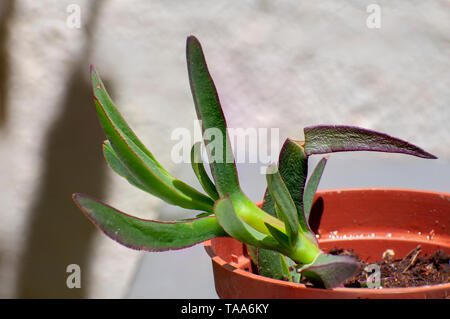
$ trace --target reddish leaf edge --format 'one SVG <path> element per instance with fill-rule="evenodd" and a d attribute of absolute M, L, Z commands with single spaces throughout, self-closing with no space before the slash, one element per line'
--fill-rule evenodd
<path fill-rule="evenodd" d="M 380 148 L 371 148 L 365 149 L 361 148 L 349 149 L 342 149 L 336 148 L 331 151 L 311 152 L 306 151 L 308 156 L 316 154 L 325 154 L 335 152 L 358 151 L 370 151 L 390 153 L 398 153 L 410 155 L 428 159 L 438 159 L 438 157 L 409 142 L 392 136 L 387 134 L 376 131 L 355 126 L 341 125 L 316 125 L 314 126 L 309 126 L 304 128 L 305 135 L 306 137 L 306 132 L 318 128 L 323 128 L 354 129 L 363 132 L 372 134 L 399 142 L 403 143 L 408 146 L 414 149 L 414 151 L 400 150 L 396 151 L 388 150 Z"/>
<path fill-rule="evenodd" d="M 197 37 L 191 34 L 187 37 L 186 42 L 186 57 L 188 73 L 188 77 L 190 86 L 191 93 L 193 98 L 196 114 L 198 119 L 201 123 L 202 127 L 202 133 L 205 130 L 204 125 L 202 120 L 203 116 L 201 114 L 200 109 L 198 105 L 198 101 L 197 96 L 194 89 L 194 82 L 191 75 L 191 53 L 190 46 L 197 44 L 200 48 L 202 55 L 202 59 L 206 68 L 207 74 L 211 81 L 214 91 L 214 93 L 220 107 L 220 110 L 225 127 L 228 128 L 227 122 L 221 103 L 217 88 L 214 82 L 205 57 L 202 45 L 201 44 Z M 234 165 L 234 169 L 239 185 L 239 178 L 237 168 L 235 162 L 235 158 L 233 153 L 232 153 Z M 215 184 L 216 180 L 214 167 L 211 162 L 210 168 Z M 203 140 L 206 147 L 208 143 L 206 140 Z M 227 132 L 226 138 L 229 138 Z M 237 191 L 241 191 L 240 187 Z"/>
<path fill-rule="evenodd" d="M 199 40 L 193 35 L 188 35 L 186 42 L 186 56 L 188 72 L 188 76 L 191 90 L 191 93 L 193 97 L 196 113 L 200 122 L 202 120 L 202 116 L 199 109 L 198 104 L 197 96 L 194 89 L 194 83 L 191 76 L 191 61 L 190 46 L 194 43 L 199 46 L 202 53 L 202 59 L 206 67 L 206 71 L 208 76 L 211 80 L 212 85 L 214 89 L 215 96 L 220 106 L 221 106 L 220 98 L 219 97 L 215 83 L 212 77 L 205 57 L 203 52 L 203 48 Z M 220 109 L 224 121 L 225 127 L 228 127 L 222 106 Z M 202 130 L 204 128 L 202 122 Z"/>
<path fill-rule="evenodd" d="M 125 134 L 120 130 L 116 127 L 111 119 L 107 114 L 105 107 L 100 101 L 95 92 L 95 89 L 91 82 L 92 91 L 93 91 L 94 100 L 102 110 L 107 120 L 117 135 L 132 153 L 136 160 L 137 160 L 145 167 L 147 172 L 153 176 L 158 182 L 162 184 L 169 190 L 175 194 L 179 195 L 180 191 L 174 188 L 163 180 L 150 169 L 147 165 L 138 155 L 132 148 L 129 143 L 124 136 Z M 163 171 L 170 175 L 174 179 L 183 183 L 182 181 L 174 177 L 164 168 L 160 164 L 153 155 L 150 156 L 138 145 L 132 141 L 131 142 L 154 162 Z M 99 80 L 100 78 L 98 73 L 93 65 L 90 65 L 91 73 L 93 72 L 102 89 L 107 90 Z M 178 205 L 174 202 L 170 202 L 166 200 L 155 194 L 152 194 L 156 197 L 172 205 Z M 198 191 L 194 188 L 191 188 L 199 193 L 198 194 L 204 195 L 206 197 L 210 197 Z M 114 143 L 108 139 L 112 145 Z M 190 196 L 193 194 L 188 194 L 186 195 Z M 191 185 L 185 184 L 189 187 Z M 212 198 L 210 202 L 213 202 Z M 211 209 L 213 204 L 211 203 Z M 127 122 L 124 120 L 125 124 Z"/>
<path fill-rule="evenodd" d="M 170 247 L 162 249 L 150 249 L 145 246 L 138 246 L 132 245 L 125 243 L 117 237 L 113 236 L 107 232 L 99 225 L 79 202 L 77 198 L 82 197 L 87 198 L 107 207 L 112 209 L 118 213 L 126 216 L 132 218 L 146 222 L 159 223 L 163 224 L 190 223 L 183 221 L 161 221 L 155 220 L 145 219 L 128 214 L 113 207 L 89 195 L 81 193 L 75 193 L 71 195 L 73 200 L 77 206 L 87 218 L 87 219 L 93 223 L 95 227 L 105 234 L 107 236 L 118 243 L 126 247 L 131 249 L 140 251 L 157 252 L 161 252 L 175 250 L 179 250 L 191 247 L 211 239 L 208 239 L 196 242 L 189 245 L 177 247 Z M 206 216 L 204 217 L 195 218 L 197 219 L 211 218 L 214 216 Z M 225 236 L 219 236 L 222 237 L 227 237 Z"/>
<path fill-rule="evenodd" d="M 354 258 L 347 256 L 336 256 L 323 253 L 325 255 L 337 257 L 338 260 L 325 264 L 315 265 L 314 262 L 308 265 L 305 265 L 299 269 L 299 273 L 303 274 L 309 271 L 315 271 L 315 270 L 327 268 L 338 265 L 345 265 L 354 267 L 353 274 L 351 274 L 345 279 L 341 280 L 339 284 L 330 284 L 325 281 L 324 282 L 324 278 L 318 277 L 324 287 L 323 288 L 327 289 L 339 287 L 344 281 L 357 273 L 359 265 L 359 262 Z M 306 277 L 310 277 L 305 274 L 304 275 Z"/>

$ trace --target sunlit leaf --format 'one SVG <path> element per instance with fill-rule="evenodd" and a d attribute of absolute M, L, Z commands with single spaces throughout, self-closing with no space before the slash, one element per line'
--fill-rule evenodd
<path fill-rule="evenodd" d="M 297 211 L 300 228 L 305 235 L 307 237 L 316 242 L 316 239 L 309 227 L 303 211 L 303 195 L 307 174 L 307 168 L 308 160 L 303 148 L 291 139 L 287 139 L 280 151 L 278 166 L 278 170 L 282 179 L 287 187 L 296 207 Z M 273 199 L 268 190 L 266 190 L 263 205 L 263 210 L 273 215 L 275 214 L 275 208 Z"/>
<path fill-rule="evenodd" d="M 278 162 L 278 170 L 293 200 L 297 210 L 299 223 L 301 229 L 305 236 L 314 241 L 318 241 L 310 230 L 303 215 L 303 203 L 302 201 L 304 186 L 307 174 L 307 158 L 303 149 L 292 140 L 287 139 L 281 149 Z M 295 282 L 299 282 L 300 276 L 294 267 L 295 263 L 289 258 L 277 252 L 263 249 L 258 249 L 260 255 L 264 256 L 264 260 L 271 258 L 277 261 L 272 264 L 266 263 L 259 265 L 260 272 L 262 272 L 267 276 L 273 278 L 286 277 L 284 263 L 278 262 L 280 260 L 285 260 L 291 270 L 290 277 Z M 275 203 L 268 189 L 266 189 L 262 209 L 273 216 L 277 216 L 275 209 Z"/>
<path fill-rule="evenodd" d="M 266 178 L 269 192 L 274 200 L 275 202 L 275 210 L 278 216 L 285 224 L 286 228 L 286 232 L 289 238 L 291 244 L 294 243 L 298 235 L 298 217 L 296 208 L 294 203 L 287 188 L 282 179 L 278 171 L 274 165 L 273 165 L 268 168 L 268 173 L 266 174 Z"/>
<path fill-rule="evenodd" d="M 410 143 L 388 135 L 374 131 L 357 127 L 349 126 L 324 125 L 312 126 L 304 128 L 305 142 L 305 150 L 307 155 L 347 151 L 372 151 L 396 153 L 402 153 L 424 158 L 435 159 L 435 156 Z"/>
<path fill-rule="evenodd" d="M 105 159 L 111 168 L 118 174 L 123 177 L 127 179 L 130 184 L 143 190 L 149 192 L 146 186 L 140 183 L 132 174 L 127 167 L 123 165 L 119 158 L 113 149 L 109 141 L 105 141 L 103 145 L 103 152 Z"/>
<path fill-rule="evenodd" d="M 281 246 L 287 250 L 290 250 L 292 245 L 288 236 L 274 227 L 269 224 L 266 223 L 265 225 L 274 239 L 277 240 L 280 245 Z"/>
<path fill-rule="evenodd" d="M 191 165 L 195 174 L 206 193 L 215 201 L 220 198 L 217 192 L 216 188 L 214 184 L 209 177 L 204 167 L 201 154 L 201 143 L 197 142 L 192 146 L 191 153 Z"/>
<path fill-rule="evenodd" d="M 246 222 L 259 231 L 264 233 L 267 232 L 264 222 L 274 225 L 280 224 L 280 221 L 267 214 L 255 205 L 240 189 L 234 158 L 229 139 L 226 122 L 215 86 L 209 72 L 201 46 L 198 40 L 193 36 L 188 36 L 186 51 L 190 85 L 197 113 L 198 119 L 201 121 L 204 141 L 210 156 L 210 162 L 212 175 L 214 179 L 216 190 L 222 198 L 228 194 L 234 205 L 239 207 L 238 213 Z"/>
<path fill-rule="evenodd" d="M 190 209 L 209 211 L 213 211 L 213 200 L 181 181 L 174 178 L 157 162 L 153 156 L 142 144 L 137 138 L 125 122 L 107 93 L 99 76 L 92 67 L 91 73 L 92 83 L 94 94 L 94 100 L 99 119 L 105 133 L 111 144 L 112 148 L 122 164 L 128 169 L 130 177 L 141 186 L 145 186 L 145 190 L 171 204 Z"/>
<path fill-rule="evenodd" d="M 277 241 L 270 236 L 262 233 L 247 225 L 236 213 L 231 200 L 227 196 L 216 201 L 214 212 L 219 223 L 228 234 L 239 241 L 251 245 L 257 246 L 263 248 L 275 249 L 279 247 Z"/>
<path fill-rule="evenodd" d="M 187 46 L 186 51 L 190 84 L 198 118 L 202 124 L 202 128 L 205 144 L 209 150 L 211 158 L 210 163 L 212 173 L 218 193 L 222 196 L 240 191 L 240 189 L 233 155 L 227 130 L 227 126 L 214 83 L 208 69 L 200 43 L 194 36 L 189 36 L 187 40 Z M 210 146 L 215 145 L 214 149 Z"/>
<path fill-rule="evenodd" d="M 99 116 L 108 118 L 113 124 L 116 130 L 120 131 L 123 136 L 130 140 L 149 157 L 156 161 L 153 155 L 145 146 L 139 139 L 131 129 L 122 116 L 115 105 L 108 93 L 100 77 L 94 67 L 92 65 L 90 66 L 92 85 L 93 93 L 96 100 L 101 105 L 103 114 L 99 114 Z"/>
<path fill-rule="evenodd" d="M 192 219 L 188 221 L 168 222 L 146 220 L 131 216 L 87 195 L 81 194 L 74 194 L 73 199 L 86 216 L 101 230 L 109 237 L 127 247 L 139 250 L 154 251 L 161 251 L 185 248 L 215 237 L 226 237 L 228 236 L 217 222 L 217 220 L 214 216 Z"/>
<path fill-rule="evenodd" d="M 308 182 L 305 188 L 305 191 L 303 195 L 303 199 L 304 211 L 306 221 L 310 221 L 309 220 L 311 210 L 314 197 L 316 192 L 323 172 L 328 158 L 324 157 L 319 161 L 310 177 Z"/>
<path fill-rule="evenodd" d="M 355 275 L 359 267 L 359 263 L 353 258 L 346 256 L 339 256 L 322 253 L 321 252 L 312 263 L 304 266 L 299 269 L 300 273 L 311 280 L 315 285 L 327 288 L 333 288 L 341 285 L 343 281 Z"/>

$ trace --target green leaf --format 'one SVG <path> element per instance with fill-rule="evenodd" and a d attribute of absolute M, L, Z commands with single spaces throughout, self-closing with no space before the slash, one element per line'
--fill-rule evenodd
<path fill-rule="evenodd" d="M 297 269 L 296 264 L 291 258 L 285 256 L 285 258 L 292 280 L 292 282 L 299 283 L 301 278 L 301 276 Z"/>
<path fill-rule="evenodd" d="M 231 195 L 236 192 L 240 192 L 240 188 L 234 159 L 227 130 L 227 126 L 214 83 L 208 69 L 200 43 L 194 36 L 189 36 L 187 40 L 186 52 L 190 85 L 198 117 L 202 124 L 203 137 L 211 158 L 211 170 L 218 193 L 222 197 L 229 193 Z"/>
<path fill-rule="evenodd" d="M 310 178 L 306 186 L 305 191 L 303 195 L 303 200 L 305 219 L 309 224 L 309 219 L 313 201 L 316 192 L 323 172 L 328 158 L 324 157 L 319 161 L 310 177 Z"/>
<path fill-rule="evenodd" d="M 207 212 L 202 213 L 198 214 L 194 217 L 198 218 L 203 217 L 209 216 L 213 213 Z"/>
<path fill-rule="evenodd" d="M 266 226 L 273 238 L 274 236 L 275 240 L 277 240 L 279 244 L 287 250 L 289 250 L 291 249 L 291 245 L 289 237 L 285 234 L 269 224 L 265 223 Z"/>
<path fill-rule="evenodd" d="M 111 144 L 112 148 L 122 164 L 128 169 L 130 178 L 139 185 L 145 186 L 145 190 L 171 204 L 180 206 L 184 208 L 208 211 L 213 211 L 213 200 L 181 181 L 174 178 L 157 162 L 153 156 L 142 144 L 137 138 L 125 122 L 107 93 L 101 80 L 98 74 L 92 69 L 91 75 L 96 108 L 100 122 L 107 137 Z"/>
<path fill-rule="evenodd" d="M 237 215 L 232 203 L 228 195 L 216 201 L 214 211 L 219 223 L 228 234 L 239 241 L 244 243 L 262 248 L 275 249 L 279 248 L 279 246 L 275 239 L 268 235 L 261 233 L 249 226 Z"/>
<path fill-rule="evenodd" d="M 303 211 L 303 195 L 307 174 L 307 169 L 308 159 L 304 151 L 304 149 L 291 139 L 286 139 L 280 152 L 278 164 L 278 170 L 294 202 L 297 212 L 301 231 L 309 238 L 316 242 L 317 240 L 309 227 Z M 271 215 L 275 215 L 275 208 L 273 199 L 268 190 L 266 190 L 263 205 L 263 209 Z"/>
<path fill-rule="evenodd" d="M 346 151 L 372 151 L 396 153 L 402 153 L 419 157 L 431 159 L 436 159 L 435 156 L 410 143 L 388 135 L 374 131 L 356 127 L 347 126 L 321 125 L 319 126 L 312 126 L 304 128 L 305 141 L 304 146 L 307 155 Z"/>
<path fill-rule="evenodd" d="M 103 153 L 106 160 L 109 166 L 119 175 L 127 179 L 130 184 L 143 190 L 149 192 L 146 186 L 140 183 L 132 174 L 127 167 L 123 165 L 116 153 L 114 151 L 109 141 L 105 140 L 103 146 Z"/>
<path fill-rule="evenodd" d="M 298 236 L 298 225 L 299 227 L 298 219 L 297 210 L 288 190 L 281 177 L 275 164 L 272 164 L 268 169 L 266 174 L 266 178 L 269 192 L 274 199 L 275 203 L 275 210 L 278 216 L 285 224 L 286 230 L 289 240 L 291 244 L 295 243 Z"/>
<path fill-rule="evenodd" d="M 126 214 L 110 206 L 87 195 L 81 194 L 73 194 L 74 201 L 87 217 L 101 230 L 109 237 L 127 247 L 139 250 L 154 251 L 161 251 L 185 248 L 215 237 L 223 237 L 227 235 L 217 222 L 215 217 L 205 217 L 183 222 L 166 222 L 140 219 Z"/>
<path fill-rule="evenodd" d="M 258 266 L 258 254 L 259 248 L 255 246 L 247 245 L 246 244 L 248 252 L 251 259 L 253 263 L 257 266 Z"/>
<path fill-rule="evenodd" d="M 189 36 L 187 40 L 186 52 L 190 85 L 197 113 L 198 119 L 201 121 L 204 141 L 210 156 L 210 160 L 211 170 L 218 194 L 222 197 L 229 195 L 240 217 L 244 219 L 246 223 L 261 232 L 268 233 L 267 228 L 264 226 L 264 222 L 268 222 L 273 226 L 278 227 L 282 222 L 266 213 L 259 208 L 244 194 L 240 188 L 234 159 L 227 130 L 227 126 L 214 83 L 210 75 L 203 53 L 200 43 L 195 37 Z"/>
<path fill-rule="evenodd" d="M 293 279 L 287 263 L 287 258 L 278 252 L 265 249 L 259 249 L 258 254 L 259 275 L 276 279 L 280 280 L 293 281 Z"/>
<path fill-rule="evenodd" d="M 359 263 L 353 258 L 346 256 L 339 256 L 322 253 L 320 253 L 313 262 L 300 268 L 299 270 L 302 275 L 310 279 L 315 285 L 326 288 L 333 288 L 342 284 L 345 280 L 350 278 L 355 275 L 359 267 Z"/>
<path fill-rule="evenodd" d="M 292 140 L 287 139 L 284 144 L 280 152 L 278 164 L 278 170 L 295 204 L 297 210 L 300 227 L 305 236 L 317 243 L 317 240 L 307 224 L 303 214 L 303 204 L 302 199 L 304 186 L 307 174 L 307 158 L 303 149 Z M 300 282 L 300 275 L 295 268 L 295 262 L 291 259 L 277 252 L 263 249 L 259 249 L 259 254 L 272 256 L 276 260 L 280 260 L 284 259 L 287 263 L 290 270 L 290 276 L 293 282 Z M 285 266 L 281 263 L 276 262 L 258 265 L 259 269 L 269 277 L 274 278 L 278 278 L 285 275 Z M 263 204 L 263 210 L 273 216 L 277 216 L 275 209 L 275 203 L 268 189 L 266 189 Z"/>
<path fill-rule="evenodd" d="M 122 135 L 133 142 L 142 152 L 155 161 L 156 161 L 153 155 L 138 138 L 131 129 L 126 122 L 120 113 L 106 90 L 104 85 L 100 77 L 94 67 L 91 64 L 90 68 L 92 84 L 93 93 L 96 101 L 101 105 L 102 109 L 101 113 L 105 114 L 99 114 L 99 117 L 105 117 L 109 119 L 114 125 L 116 130 L 120 131 Z"/>
<path fill-rule="evenodd" d="M 201 152 L 201 143 L 197 142 L 192 146 L 191 153 L 191 165 L 193 169 L 195 174 L 206 193 L 215 201 L 220 198 L 217 192 L 216 188 L 214 184 L 210 179 L 205 169 L 202 161 Z"/>

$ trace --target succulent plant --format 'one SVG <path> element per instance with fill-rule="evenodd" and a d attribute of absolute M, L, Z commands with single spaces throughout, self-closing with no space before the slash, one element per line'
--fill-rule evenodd
<path fill-rule="evenodd" d="M 287 138 L 280 152 L 278 163 L 270 165 L 266 174 L 267 188 L 261 208 L 250 200 L 241 189 L 231 148 L 226 123 L 215 86 L 209 73 L 200 43 L 193 35 L 187 38 L 187 59 L 189 79 L 198 118 L 201 122 L 205 145 L 211 158 L 210 165 L 213 181 L 209 177 L 201 160 L 201 143 L 194 144 L 191 151 L 192 168 L 206 194 L 200 192 L 170 174 L 136 136 L 120 114 L 106 90 L 97 72 L 91 66 L 91 72 L 94 100 L 99 119 L 107 138 L 103 145 L 104 157 L 114 171 L 127 179 L 129 183 L 167 202 L 187 209 L 201 211 L 195 218 L 185 219 L 170 222 L 140 219 L 124 213 L 85 194 L 74 194 L 73 199 L 86 216 L 109 237 L 130 248 L 149 251 L 160 251 L 185 248 L 212 238 L 230 236 L 248 245 L 252 259 L 257 265 L 261 275 L 298 282 L 301 276 L 307 277 L 318 286 L 329 288 L 336 287 L 357 271 L 358 263 L 350 257 L 329 255 L 320 249 L 318 241 L 309 224 L 312 203 L 328 157 L 320 160 L 306 184 L 309 155 L 346 151 L 372 151 L 408 154 L 424 158 L 436 157 L 407 142 L 375 131 L 349 126 L 313 126 L 304 128 L 304 142 Z M 213 136 L 206 134 L 210 130 L 220 133 Z"/>

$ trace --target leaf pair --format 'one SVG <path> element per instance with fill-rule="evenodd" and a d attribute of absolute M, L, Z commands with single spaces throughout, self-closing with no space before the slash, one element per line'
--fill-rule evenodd
<path fill-rule="evenodd" d="M 202 125 L 202 130 L 205 144 L 208 150 L 211 159 L 210 163 L 211 171 L 218 196 L 229 199 L 234 207 L 239 217 L 256 230 L 263 234 L 270 234 L 267 225 L 277 228 L 282 228 L 282 222 L 264 212 L 253 203 L 247 197 L 242 191 L 240 187 L 234 158 L 230 143 L 230 139 L 227 130 L 227 126 L 215 85 L 208 69 L 201 45 L 195 37 L 191 36 L 187 39 L 186 51 L 190 86 L 198 118 Z M 250 236 L 248 240 L 252 240 Z"/>
<path fill-rule="evenodd" d="M 185 208 L 205 211 L 207 215 L 213 213 L 214 200 L 218 197 L 211 182 L 206 180 L 207 176 L 201 163 L 197 160 L 193 162 L 194 170 L 202 185 L 211 197 L 206 196 L 183 182 L 170 175 L 158 162 L 153 155 L 142 143 L 127 124 L 109 96 L 97 72 L 91 66 L 91 77 L 95 104 L 100 122 L 108 139 L 103 145 L 103 151 L 105 159 L 114 171 L 128 180 L 130 184 L 158 197 L 171 204 Z M 228 236 L 219 225 L 215 217 L 206 217 L 174 222 L 162 222 L 150 220 L 144 220 L 130 216 L 84 194 L 74 194 L 73 199 L 90 220 L 109 236 L 122 244 L 135 249 L 155 251 L 184 248 L 205 240 L 219 236 Z M 198 154 L 193 147 L 192 157 L 197 158 Z"/>
<path fill-rule="evenodd" d="M 317 126 L 305 128 L 305 142 L 294 142 L 288 139 L 281 150 L 279 160 L 279 168 L 280 174 L 274 174 L 274 177 L 268 178 L 268 189 L 265 195 L 263 209 L 273 215 L 280 217 L 287 223 L 287 219 L 281 211 L 290 211 L 291 229 L 296 222 L 292 217 L 292 203 L 288 197 L 288 191 L 296 204 L 300 229 L 311 239 L 313 235 L 309 226 L 309 220 L 314 197 L 328 157 L 322 158 L 318 163 L 305 187 L 305 181 L 307 174 L 307 160 L 309 155 L 343 151 L 373 151 L 402 153 L 425 158 L 434 158 L 436 157 L 405 141 L 377 132 L 355 127 L 341 126 Z M 320 253 L 313 263 L 303 266 L 303 275 L 325 287 L 332 287 L 337 285 L 354 272 L 355 266 L 355 260 L 333 256 Z M 293 270 L 289 270 L 288 263 L 289 259 L 276 252 L 253 247 L 255 252 L 253 260 L 257 264 L 260 273 L 273 278 L 287 278 L 291 281 L 296 281 Z M 274 195 L 270 185 L 272 179 L 276 180 L 281 186 L 285 180 L 285 187 L 279 187 L 283 190 L 286 206 L 291 208 L 282 210 L 277 202 L 273 200 Z M 302 156 L 298 156 L 303 153 L 294 148 L 291 143 L 296 143 L 299 149 L 304 149 L 306 154 Z M 286 238 L 273 236 L 281 243 L 286 242 Z M 286 231 L 293 237 L 297 233 Z"/>
<path fill-rule="evenodd" d="M 211 182 L 202 164 L 198 144 L 193 146 L 191 153 L 191 161 L 193 170 L 209 197 L 202 194 L 183 182 L 172 177 L 159 163 L 128 126 L 109 96 L 97 72 L 91 66 L 91 76 L 96 108 L 100 122 L 108 139 L 103 146 L 104 156 L 115 172 L 124 177 L 133 185 L 158 197 L 169 203 L 185 208 L 202 210 L 207 213 L 199 215 L 204 216 L 213 213 L 213 203 L 222 195 L 231 193 L 235 204 L 245 207 L 251 220 L 256 211 L 256 222 L 260 229 L 266 230 L 266 223 L 277 225 L 278 220 L 268 216 L 247 198 L 240 190 L 233 158 L 229 143 L 224 143 L 223 148 L 218 150 L 212 165 L 212 171 L 216 186 Z M 216 236 L 229 236 L 219 225 L 215 217 L 195 219 L 170 223 L 139 219 L 125 214 L 101 202 L 82 194 L 74 194 L 74 200 L 92 221 L 112 238 L 130 247 L 147 250 L 179 249 Z M 206 113 L 202 122 L 208 127 L 218 129 L 222 136 L 214 137 L 227 139 L 226 126 L 215 89 L 206 66 L 201 48 L 197 40 L 192 37 L 188 39 L 187 54 L 189 73 L 194 100 L 199 114 Z M 180 230 L 180 241 L 175 241 L 173 237 Z M 117 229 L 121 228 L 116 237 L 112 235 Z M 136 231 L 136 227 L 143 231 L 142 235 Z M 223 158 L 217 158 L 218 154 L 223 154 Z M 210 141 L 205 139 L 207 146 Z"/>
<path fill-rule="evenodd" d="M 183 221 L 167 222 L 140 219 L 122 212 L 106 204 L 87 195 L 79 194 L 74 194 L 73 199 L 85 215 L 101 230 L 108 236 L 121 244 L 133 249 L 149 251 L 164 251 L 185 248 L 215 237 L 226 237 L 228 236 L 217 222 L 216 217 L 212 216 Z"/>
<path fill-rule="evenodd" d="M 202 124 L 202 128 L 205 145 L 207 146 L 215 141 L 219 141 L 219 143 L 214 143 L 217 147 L 212 151 L 210 148 L 211 162 L 211 170 L 218 193 L 221 197 L 235 193 L 240 192 L 240 188 L 234 159 L 227 130 L 227 126 L 214 83 L 208 69 L 204 55 L 199 41 L 194 36 L 188 36 L 186 49 L 188 72 L 191 90 L 198 118 Z"/>
<path fill-rule="evenodd" d="M 302 147 L 288 138 L 281 149 L 278 164 L 278 171 L 273 174 L 267 174 L 268 185 L 263 202 L 263 209 L 270 214 L 281 218 L 280 213 L 277 202 L 283 199 L 285 203 L 283 206 L 288 207 L 291 215 L 291 229 L 296 225 L 297 229 L 301 231 L 306 240 L 317 244 L 317 240 L 310 228 L 308 221 L 313 199 L 319 183 L 327 158 L 323 158 L 319 163 L 311 176 L 305 189 L 305 183 L 307 175 L 307 157 Z M 289 278 L 290 281 L 298 282 L 300 276 L 292 266 L 293 263 L 291 259 L 276 252 L 270 251 L 264 249 L 254 248 L 257 251 L 258 259 L 253 261 L 258 265 L 259 273 L 275 278 Z M 273 190 L 274 186 L 278 186 L 280 196 Z M 279 238 L 280 242 L 286 241 L 286 238 Z M 292 236 L 296 236 L 295 232 L 291 232 Z M 271 259 L 272 262 L 263 262 Z M 277 171 L 274 167 L 270 170 Z"/>
<path fill-rule="evenodd" d="M 99 120 L 109 142 L 105 143 L 104 150 L 106 159 L 112 168 L 119 174 L 127 178 L 130 183 L 158 197 L 171 204 L 180 206 L 184 208 L 212 212 L 214 203 L 212 199 L 199 192 L 190 186 L 170 175 L 158 162 L 150 151 L 141 142 L 127 124 L 117 109 L 107 92 L 97 72 L 91 66 L 91 75 L 95 104 Z"/>
<path fill-rule="evenodd" d="M 215 210 L 215 215 L 219 223 L 230 236 L 248 245 L 251 252 L 256 252 L 260 251 L 273 253 L 272 255 L 266 254 L 270 258 L 264 259 L 268 267 L 278 267 L 272 263 L 277 256 L 273 254 L 278 253 L 278 262 L 280 267 L 285 267 L 285 270 L 293 269 L 295 263 L 285 256 L 293 256 L 299 260 L 307 256 L 311 262 L 319 252 L 318 248 L 312 250 L 313 256 L 306 254 L 303 256 L 296 255 L 296 246 L 291 244 L 287 235 L 282 232 L 278 227 L 274 227 L 268 222 L 264 225 L 269 229 L 268 233 L 264 233 L 254 228 L 248 224 L 238 215 L 233 202 L 228 195 L 216 201 Z M 288 276 L 292 279 L 292 274 Z M 299 239 L 304 241 L 304 238 Z M 294 273 L 294 276 L 299 274 Z"/>
<path fill-rule="evenodd" d="M 215 208 L 215 215 L 219 223 L 229 235 L 238 240 L 247 244 L 270 249 L 277 249 L 279 245 L 270 235 L 264 234 L 256 230 L 248 225 L 239 217 L 234 208 L 232 200 L 231 200 L 228 195 L 216 201 Z"/>
<path fill-rule="evenodd" d="M 191 162 L 192 168 L 195 174 L 201 185 L 207 194 L 215 201 L 219 199 L 219 195 L 217 191 L 216 187 L 209 177 L 205 169 L 202 161 L 201 150 L 201 143 L 197 142 L 192 146 L 191 153 Z"/>

